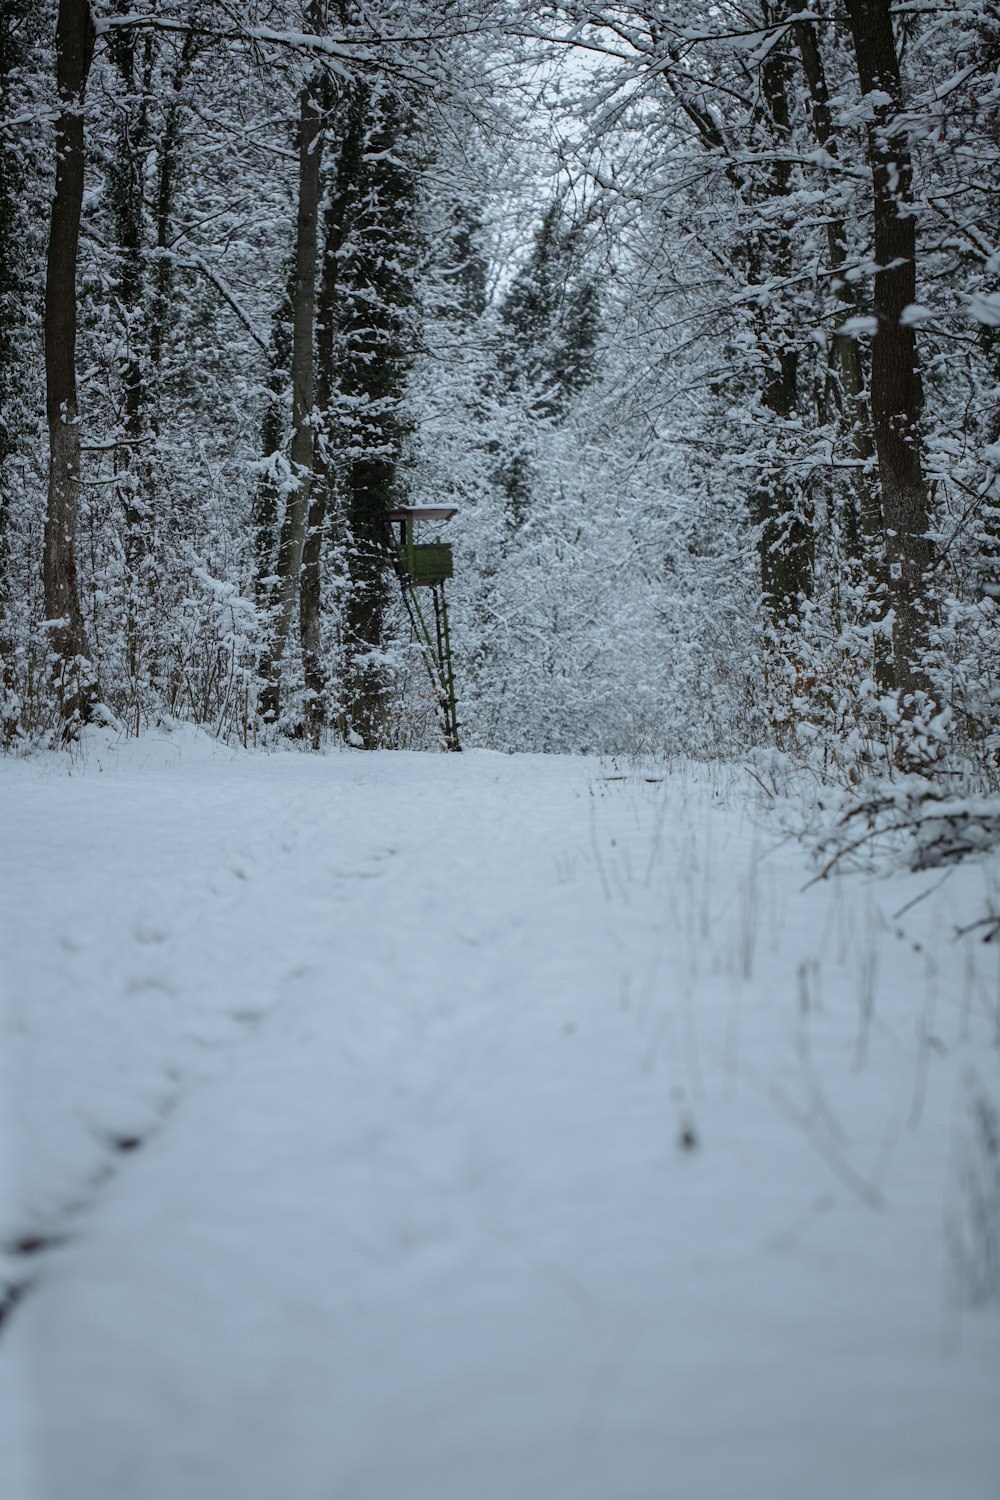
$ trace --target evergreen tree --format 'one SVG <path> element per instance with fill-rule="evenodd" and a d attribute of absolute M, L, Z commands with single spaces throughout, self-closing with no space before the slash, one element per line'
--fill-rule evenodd
<path fill-rule="evenodd" d="M 564 223 L 564 208 L 557 199 L 544 212 L 528 261 L 515 278 L 500 310 L 505 335 L 500 358 L 509 386 L 527 394 L 533 410 L 543 416 L 559 416 L 570 399 L 594 379 L 600 315 L 599 299 L 595 283 L 582 264 L 583 236 L 578 226 Z"/>
<path fill-rule="evenodd" d="M 496 477 L 506 499 L 510 520 L 516 528 L 523 524 L 531 509 L 535 480 L 533 424 L 562 419 L 573 399 L 594 379 L 601 304 L 594 281 L 582 263 L 583 239 L 579 226 L 566 223 L 562 203 L 556 198 L 547 208 L 537 229 L 529 258 L 514 279 L 500 309 L 501 340 L 499 354 L 500 369 L 509 397 L 523 404 L 525 420 L 518 435 L 504 446 Z"/>
<path fill-rule="evenodd" d="M 471 325 L 485 313 L 488 303 L 487 279 L 488 265 L 480 243 L 482 226 L 474 210 L 464 203 L 456 203 L 452 207 L 444 234 L 434 247 L 435 268 L 445 284 L 437 309 L 445 319 Z"/>

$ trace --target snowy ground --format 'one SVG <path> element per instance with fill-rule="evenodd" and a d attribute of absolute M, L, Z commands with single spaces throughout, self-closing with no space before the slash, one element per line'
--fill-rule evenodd
<path fill-rule="evenodd" d="M 636 769 L 566 757 L 233 754 L 183 730 L 118 745 L 96 736 L 84 759 L 1 764 L 0 1083 L 6 1122 L 0 1226 L 0 1496 L 5 1500 L 897 1500 L 995 1500 L 1000 1493 L 1000 1167 L 989 1137 L 1000 1088 L 1000 947 L 952 935 L 996 897 L 1000 868 L 981 859 L 950 874 L 851 876 L 810 886 L 807 858 L 736 771 Z"/>

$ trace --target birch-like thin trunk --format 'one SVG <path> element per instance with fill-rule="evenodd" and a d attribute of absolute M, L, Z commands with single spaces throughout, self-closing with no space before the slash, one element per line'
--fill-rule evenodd
<path fill-rule="evenodd" d="M 316 293 L 317 229 L 322 153 L 321 78 L 313 74 L 302 90 L 300 104 L 299 150 L 299 183 L 295 262 L 295 289 L 293 311 L 291 463 L 296 483 L 288 499 L 282 527 L 275 570 L 274 619 L 269 658 L 261 667 L 266 683 L 260 699 L 264 717 L 276 718 L 279 705 L 280 671 L 294 613 L 303 558 L 314 458 L 314 333 Z M 319 5 L 310 7 L 311 20 L 318 20 Z"/>
<path fill-rule="evenodd" d="M 174 276 L 174 262 L 169 248 L 173 230 L 174 203 L 179 172 L 183 113 L 183 91 L 196 51 L 196 33 L 192 27 L 186 34 L 179 58 L 174 68 L 165 110 L 164 127 L 160 138 L 154 204 L 156 251 L 149 323 L 149 349 L 152 368 L 159 373 L 169 326 Z"/>
<path fill-rule="evenodd" d="M 48 250 L 44 331 L 47 417 L 50 452 L 43 566 L 44 596 L 63 714 L 68 723 L 86 716 L 97 693 L 78 591 L 76 544 L 81 455 L 76 372 L 76 274 L 84 182 L 84 95 L 96 40 L 88 0 L 60 0 L 56 36 L 57 76 L 60 110 L 55 130 L 56 176 Z"/>
<path fill-rule="evenodd" d="M 152 549 L 153 469 L 142 450 L 148 435 L 147 410 L 151 394 L 149 357 L 143 347 L 143 306 L 147 292 L 145 245 L 145 207 L 143 187 L 150 130 L 149 112 L 155 56 L 152 34 L 144 37 L 141 57 L 137 57 L 137 33 L 126 27 L 110 34 L 109 51 L 118 69 L 126 96 L 118 111 L 117 138 L 108 176 L 108 194 L 115 224 L 118 255 L 118 305 L 124 348 L 122 366 L 124 438 L 115 451 L 116 488 L 122 509 L 126 594 L 125 646 L 137 731 L 142 709 L 141 669 L 153 665 L 153 640 L 148 618 L 146 561 Z M 116 0 L 116 11 L 123 16 L 128 13 L 129 0 Z"/>

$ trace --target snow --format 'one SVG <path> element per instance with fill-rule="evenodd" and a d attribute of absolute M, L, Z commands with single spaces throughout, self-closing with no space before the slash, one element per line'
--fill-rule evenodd
<path fill-rule="evenodd" d="M 987 1278 L 1000 1222 L 973 1123 L 997 1096 L 1000 975 L 996 946 L 952 936 L 995 894 L 1000 867 L 985 856 L 943 873 L 848 875 L 812 884 L 809 858 L 738 769 L 612 763 L 570 756 L 236 753 L 189 729 L 119 741 L 105 728 L 74 758 L 1 763 L 3 1007 L 0 1064 L 8 1143 L 0 1225 L 5 1285 L 21 1290 L 0 1330 L 0 1495 L 10 1500 L 624 1500 L 808 1497 L 812 1500 L 995 1500 L 1000 1462 L 1000 1315 Z"/>

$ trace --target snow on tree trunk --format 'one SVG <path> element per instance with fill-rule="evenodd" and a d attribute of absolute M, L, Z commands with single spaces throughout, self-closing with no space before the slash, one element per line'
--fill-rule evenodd
<path fill-rule="evenodd" d="M 312 742 L 317 746 L 328 717 L 327 676 L 323 659 L 321 632 L 322 563 L 328 512 L 335 482 L 335 469 L 332 450 L 334 436 L 330 429 L 336 380 L 335 347 L 341 258 L 352 217 L 353 186 L 358 179 L 364 143 L 367 88 L 358 83 L 345 91 L 340 101 L 346 112 L 336 169 L 332 177 L 324 217 L 324 245 L 317 314 L 316 363 L 316 408 L 318 421 L 325 425 L 316 457 L 304 551 L 300 597 L 300 629 L 303 657 L 303 674 L 307 695 L 307 721 Z M 332 110 L 334 102 L 331 96 L 326 103 Z"/>
<path fill-rule="evenodd" d="M 897 682 L 904 693 L 927 689 L 929 685 L 920 657 L 926 645 L 928 620 L 927 577 L 934 555 L 927 533 L 930 525 L 928 494 L 921 461 L 920 415 L 922 400 L 914 328 L 903 315 L 916 301 L 916 220 L 912 204 L 912 168 L 908 144 L 895 121 L 903 105 L 900 72 L 889 0 L 848 0 L 850 26 L 861 87 L 870 107 L 867 135 L 874 215 L 874 311 L 877 325 L 872 348 L 871 399 L 882 496 L 890 590 L 894 610 L 893 637 Z"/>
<path fill-rule="evenodd" d="M 279 706 L 280 668 L 288 640 L 295 607 L 304 550 L 314 455 L 314 336 L 318 227 L 322 153 L 321 76 L 314 72 L 301 90 L 299 125 L 299 185 L 296 236 L 292 360 L 292 431 L 290 455 L 294 484 L 288 500 L 278 548 L 275 622 L 261 703 L 265 717 L 276 717 Z M 321 25 L 323 8 L 319 0 L 313 0 L 308 15 L 315 30 Z"/>

